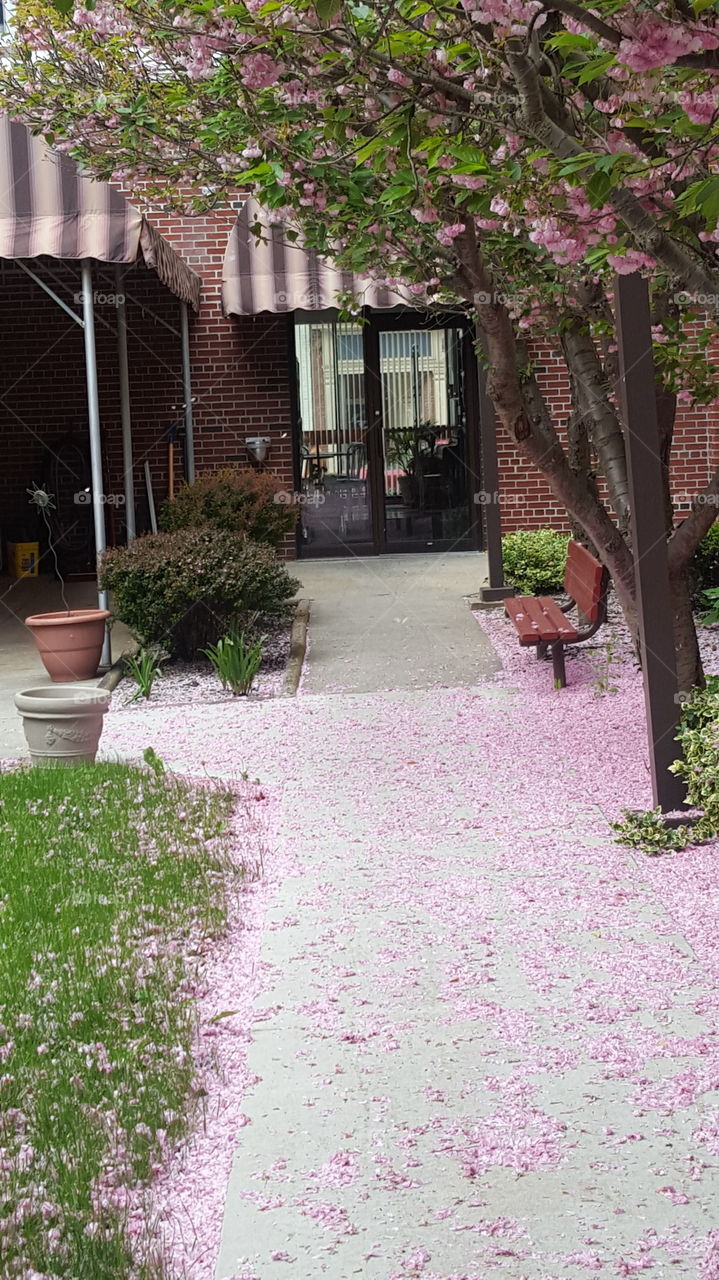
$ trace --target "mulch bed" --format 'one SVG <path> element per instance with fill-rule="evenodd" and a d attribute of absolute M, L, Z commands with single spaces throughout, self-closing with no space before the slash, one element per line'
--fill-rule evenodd
<path fill-rule="evenodd" d="M 224 688 L 208 661 L 203 659 L 195 662 L 174 661 L 163 664 L 162 676 L 156 679 L 149 701 L 152 706 L 176 707 L 195 702 L 211 703 L 234 702 L 240 701 Z M 248 697 L 252 702 L 277 697 L 281 691 L 289 654 L 292 618 L 273 626 L 267 625 L 262 665 Z M 113 710 L 122 710 L 132 706 L 148 704 L 144 698 L 134 701 L 136 686 L 131 677 L 125 677 L 113 693 Z"/>

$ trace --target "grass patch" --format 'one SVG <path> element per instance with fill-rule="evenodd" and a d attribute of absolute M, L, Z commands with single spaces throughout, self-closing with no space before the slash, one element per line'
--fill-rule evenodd
<path fill-rule="evenodd" d="M 231 873 L 228 826 L 235 800 L 229 787 L 194 788 L 172 775 L 153 756 L 150 769 L 111 763 L 77 768 L 24 769 L 0 776 L 0 1274 L 4 1277 L 149 1280 L 163 1275 L 162 1260 L 155 1256 L 136 1192 L 164 1162 L 165 1154 L 187 1130 L 201 1087 L 195 1076 L 191 1049 L 195 1030 L 194 969 L 205 941 L 223 931 Z"/>

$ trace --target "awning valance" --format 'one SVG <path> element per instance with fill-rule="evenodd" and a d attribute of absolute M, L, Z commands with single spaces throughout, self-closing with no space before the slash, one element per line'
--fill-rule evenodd
<path fill-rule="evenodd" d="M 299 310 L 315 311 L 338 308 L 340 295 L 351 293 L 362 305 L 378 309 L 385 309 L 405 305 L 418 305 L 418 300 L 337 268 L 332 262 L 305 245 L 301 235 L 293 242 L 287 237 L 287 226 L 250 197 L 241 210 L 228 242 L 223 269 L 223 304 L 226 314 L 245 316 L 262 312 L 283 313 Z M 259 241 L 252 229 L 258 222 L 264 229 Z"/>
<path fill-rule="evenodd" d="M 0 115 L 0 258 L 21 260 L 47 256 L 58 259 L 91 259 L 111 263 L 132 263 L 141 258 L 176 296 L 198 310 L 201 280 L 161 236 L 144 215 L 111 186 L 83 175 L 71 158 L 49 148 L 41 138 L 33 136 L 25 125 Z"/>

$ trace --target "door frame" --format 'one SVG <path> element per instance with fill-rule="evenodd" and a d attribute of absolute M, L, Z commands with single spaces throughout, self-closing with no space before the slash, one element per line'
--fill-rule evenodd
<path fill-rule="evenodd" d="M 471 489 L 474 482 L 476 494 L 481 488 L 480 398 L 473 321 L 464 313 L 450 310 L 432 313 L 399 307 L 381 311 L 364 308 L 362 312 L 362 341 L 365 391 L 368 500 L 372 532 L 371 541 L 324 548 L 314 553 L 303 544 L 299 520 L 297 530 L 297 556 L 304 559 L 393 554 L 417 554 L 428 549 L 417 544 L 388 543 L 386 533 L 382 423 L 382 390 L 380 369 L 379 332 L 411 329 L 426 330 L 456 328 L 462 331 L 461 356 L 462 361 L 467 462 L 469 477 L 467 500 L 468 532 L 462 539 L 444 539 L 433 544 L 431 552 L 464 551 L 480 551 L 484 546 L 482 506 L 475 502 Z M 296 489 L 299 493 L 301 486 L 299 390 L 297 380 L 295 328 L 302 320 L 294 311 L 289 318 L 289 381 L 292 423 L 293 463 Z M 311 313 L 314 320 L 324 313 L 328 321 L 337 317 L 336 309 L 321 313 Z"/>

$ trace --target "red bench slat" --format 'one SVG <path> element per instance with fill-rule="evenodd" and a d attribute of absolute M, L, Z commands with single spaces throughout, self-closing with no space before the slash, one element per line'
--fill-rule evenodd
<path fill-rule="evenodd" d="M 545 643 L 552 643 L 560 638 L 558 629 L 547 616 L 539 599 L 532 597 L 516 597 L 505 600 L 505 609 L 514 624 L 519 636 L 520 645 L 529 646 Z"/>
<path fill-rule="evenodd" d="M 558 633 L 558 638 L 567 641 L 574 641 L 579 634 L 577 629 L 567 617 L 553 598 L 549 597 L 542 597 L 538 599 L 551 625 L 555 626 Z"/>
<path fill-rule="evenodd" d="M 588 550 L 576 542 L 569 541 L 564 581 L 564 590 L 575 602 L 580 610 L 592 624 L 596 622 L 602 594 L 604 570 L 602 566 Z"/>

